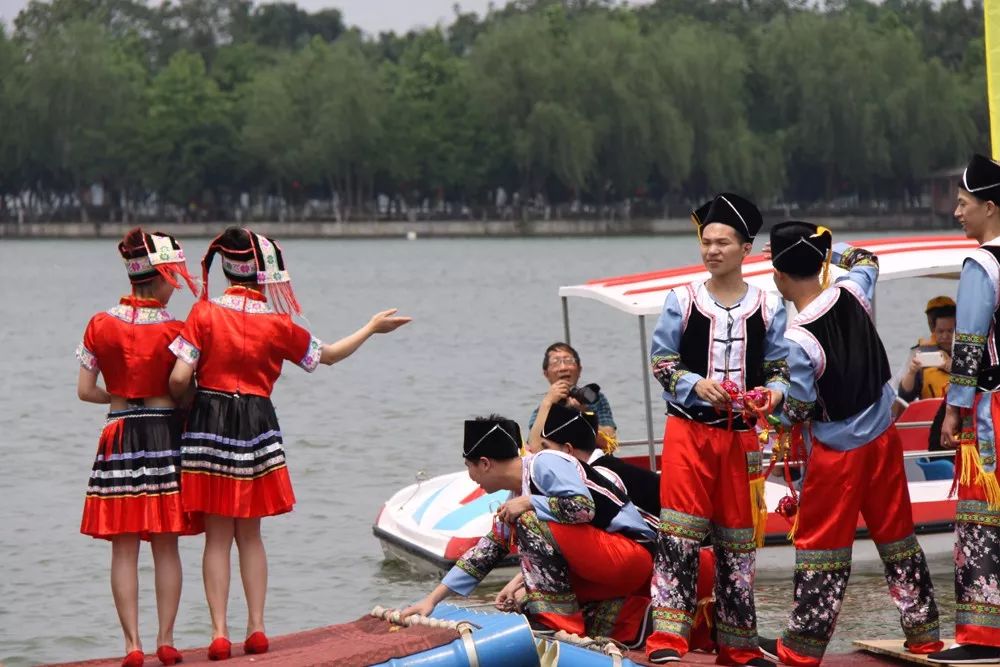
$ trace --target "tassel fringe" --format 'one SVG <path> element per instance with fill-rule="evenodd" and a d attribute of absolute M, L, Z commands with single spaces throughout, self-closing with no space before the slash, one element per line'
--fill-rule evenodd
<path fill-rule="evenodd" d="M 995 472 L 988 472 L 984 470 L 978 447 L 975 443 L 968 443 L 961 446 L 959 483 L 964 486 L 979 486 L 983 491 L 988 505 L 991 510 L 1000 510 L 1000 483 L 997 479 Z"/>
<path fill-rule="evenodd" d="M 756 477 L 750 481 L 750 496 L 753 526 L 754 530 L 754 539 L 755 543 L 758 548 L 763 547 L 768 513 L 765 500 L 765 479 L 762 477 Z"/>
<path fill-rule="evenodd" d="M 787 534 L 787 540 L 794 542 L 795 537 L 799 524 L 799 520 L 801 512 L 797 510 L 792 526 L 790 530 Z"/>

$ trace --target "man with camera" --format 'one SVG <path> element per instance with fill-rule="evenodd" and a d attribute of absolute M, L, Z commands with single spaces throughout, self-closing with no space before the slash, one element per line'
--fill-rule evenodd
<path fill-rule="evenodd" d="M 899 398 L 908 402 L 919 399 L 942 397 L 948 386 L 951 368 L 951 351 L 955 327 L 956 307 L 954 301 L 948 297 L 936 297 L 927 303 L 926 313 L 931 334 L 930 340 L 922 339 L 911 349 L 906 369 L 901 378 L 898 389 Z"/>
<path fill-rule="evenodd" d="M 582 366 L 578 352 L 567 343 L 558 342 L 551 345 L 546 349 L 542 366 L 543 374 L 550 385 L 549 390 L 543 399 L 541 405 L 547 408 L 557 404 L 583 411 L 595 413 L 599 424 L 598 432 L 613 439 L 617 428 L 608 399 L 596 384 L 577 386 L 582 370 Z M 527 447 L 530 452 L 540 451 L 542 423 L 538 423 L 539 408 L 535 408 L 529 419 L 530 432 Z"/>

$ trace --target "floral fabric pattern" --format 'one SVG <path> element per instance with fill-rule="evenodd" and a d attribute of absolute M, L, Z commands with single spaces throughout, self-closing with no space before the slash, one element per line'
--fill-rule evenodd
<path fill-rule="evenodd" d="M 663 509 L 660 516 L 660 532 L 654 559 L 654 567 L 651 587 L 654 630 L 689 638 L 697 602 L 696 595 L 700 545 L 710 526 L 708 519 L 682 513 L 674 510 Z"/>
<path fill-rule="evenodd" d="M 588 636 L 593 637 L 611 637 L 613 633 L 620 614 L 625 604 L 625 598 L 614 598 L 612 599 L 588 603 L 583 606 L 583 614 Z"/>
<path fill-rule="evenodd" d="M 76 357 L 80 363 L 81 367 L 89 371 L 95 371 L 99 370 L 99 365 L 96 356 L 85 347 L 82 342 L 78 346 L 75 353 Z"/>
<path fill-rule="evenodd" d="M 571 585 L 570 569 L 546 523 L 539 520 L 535 511 L 527 511 L 519 517 L 515 529 L 526 593 L 526 611 L 533 614 L 550 613 L 570 615 L 579 611 L 578 601 Z"/>
<path fill-rule="evenodd" d="M 581 495 L 559 497 L 553 496 L 547 497 L 547 504 L 552 515 L 559 523 L 574 524 L 591 522 L 595 515 L 596 506 L 592 499 Z"/>
<path fill-rule="evenodd" d="M 764 361 L 763 368 L 765 380 L 765 384 L 779 382 L 789 386 L 790 382 L 790 370 L 786 359 L 779 359 L 771 361 Z"/>
<path fill-rule="evenodd" d="M 322 341 L 314 336 L 312 336 L 306 353 L 298 365 L 306 371 L 311 373 L 319 366 L 323 345 Z"/>
<path fill-rule="evenodd" d="M 200 357 L 200 350 L 181 336 L 177 336 L 167 348 L 177 357 L 191 366 L 196 368 Z"/>
<path fill-rule="evenodd" d="M 952 355 L 952 367 L 950 379 L 951 384 L 974 387 L 976 386 L 986 342 L 986 337 L 981 335 L 955 332 Z"/>
<path fill-rule="evenodd" d="M 924 553 L 915 536 L 911 535 L 902 540 L 892 543 L 876 545 L 884 566 L 885 576 L 889 589 L 890 595 L 900 612 L 901 626 L 907 639 L 911 645 L 930 643 L 939 641 L 940 626 L 938 609 L 935 602 L 933 586 Z"/>
<path fill-rule="evenodd" d="M 784 403 L 784 413 L 789 420 L 794 423 L 799 423 L 808 421 L 812 419 L 816 412 L 816 401 L 804 401 L 796 399 L 790 395 L 786 395 Z"/>
<path fill-rule="evenodd" d="M 250 314 L 269 314 L 275 312 L 266 302 L 248 298 L 239 294 L 224 294 L 220 296 L 212 299 L 213 303 L 226 308 Z"/>
<path fill-rule="evenodd" d="M 456 562 L 456 566 L 478 581 L 482 581 L 493 568 L 509 553 L 509 549 L 502 538 L 492 531 L 479 540 L 476 544 L 463 554 L 461 558 Z"/>
<path fill-rule="evenodd" d="M 789 624 L 782 637 L 782 643 L 797 654 L 821 659 L 833 633 L 846 590 L 851 568 L 852 548 L 843 549 L 825 550 L 796 550 L 796 565 L 793 579 L 795 605 L 789 619 Z"/>
<path fill-rule="evenodd" d="M 156 324 L 173 321 L 173 316 L 164 308 L 136 307 L 125 304 L 119 304 L 107 310 L 108 314 L 120 320 L 133 324 L 145 325 L 146 324 Z"/>
<path fill-rule="evenodd" d="M 858 247 L 851 246 L 843 251 L 841 255 L 840 267 L 848 270 L 860 266 L 870 266 L 877 269 L 879 264 L 877 255 L 868 250 Z"/>
<path fill-rule="evenodd" d="M 715 526 L 713 530 L 713 544 L 716 557 L 716 578 L 715 585 L 717 638 L 720 645 L 731 647 L 754 648 L 758 647 L 755 604 L 753 589 L 754 584 L 756 547 L 753 528 L 731 529 Z"/>
<path fill-rule="evenodd" d="M 684 375 L 690 373 L 681 362 L 680 355 L 674 354 L 652 357 L 652 372 L 654 376 L 668 393 L 672 394 L 676 394 L 676 388 L 678 380 Z"/>
<path fill-rule="evenodd" d="M 956 603 L 956 626 L 976 626 L 994 631 L 1000 630 L 1000 513 L 991 510 L 985 501 L 960 500 L 956 511 L 955 575 Z"/>

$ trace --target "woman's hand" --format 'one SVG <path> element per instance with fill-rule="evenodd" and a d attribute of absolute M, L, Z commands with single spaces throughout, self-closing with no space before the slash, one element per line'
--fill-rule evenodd
<path fill-rule="evenodd" d="M 411 317 L 394 316 L 398 309 L 393 308 L 388 310 L 382 311 L 374 315 L 369 321 L 368 326 L 373 334 L 389 333 L 406 324 L 412 321 Z"/>
<path fill-rule="evenodd" d="M 428 596 L 416 603 L 402 610 L 400 613 L 401 618 L 405 618 L 414 615 L 429 616 L 433 611 L 436 605 L 429 595 Z"/>

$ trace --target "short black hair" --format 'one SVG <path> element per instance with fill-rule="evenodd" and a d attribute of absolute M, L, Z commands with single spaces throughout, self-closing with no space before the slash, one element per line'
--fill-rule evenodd
<path fill-rule="evenodd" d="M 580 357 L 577 351 L 570 345 L 564 342 L 557 342 L 548 346 L 548 347 L 545 351 L 542 366 L 543 371 L 548 369 L 550 353 L 556 351 L 566 351 L 572 354 L 578 367 L 581 365 Z"/>
<path fill-rule="evenodd" d="M 935 327 L 938 319 L 945 318 L 956 318 L 956 306 L 940 306 L 942 307 L 932 309 L 927 312 L 928 319 L 929 319 L 931 328 Z"/>

